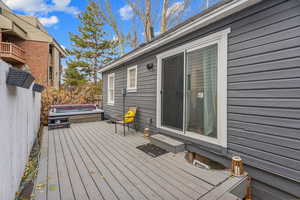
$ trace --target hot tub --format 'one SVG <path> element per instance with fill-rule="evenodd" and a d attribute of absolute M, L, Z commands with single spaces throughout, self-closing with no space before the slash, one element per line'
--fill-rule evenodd
<path fill-rule="evenodd" d="M 99 121 L 103 120 L 104 112 L 104 111 L 98 108 L 97 105 L 93 104 L 67 104 L 65 105 L 52 105 L 50 110 L 49 113 L 49 119 L 52 119 L 64 117 L 68 117 L 70 123 L 90 122 Z"/>

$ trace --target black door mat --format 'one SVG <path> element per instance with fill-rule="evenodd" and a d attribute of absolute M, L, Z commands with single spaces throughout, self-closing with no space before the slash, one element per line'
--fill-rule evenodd
<path fill-rule="evenodd" d="M 164 154 L 169 153 L 169 152 L 157 146 L 150 143 L 145 144 L 140 146 L 137 146 L 136 148 L 144 152 L 152 157 L 155 157 L 153 158 L 160 156 Z"/>

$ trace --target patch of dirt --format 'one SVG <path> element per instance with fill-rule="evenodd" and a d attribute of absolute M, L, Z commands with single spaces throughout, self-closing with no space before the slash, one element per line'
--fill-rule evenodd
<path fill-rule="evenodd" d="M 38 169 L 38 163 L 40 152 L 41 141 L 42 137 L 43 127 L 41 126 L 38 134 L 29 156 L 28 162 L 27 163 L 25 169 L 19 188 L 18 192 L 16 192 L 16 195 L 15 200 L 30 200 L 33 194 L 32 193 L 34 185 L 34 181 L 37 175 Z"/>

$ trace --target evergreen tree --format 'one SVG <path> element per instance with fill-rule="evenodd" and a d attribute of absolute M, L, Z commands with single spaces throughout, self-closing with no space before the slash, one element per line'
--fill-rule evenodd
<path fill-rule="evenodd" d="M 92 81 L 97 85 L 98 77 L 98 70 L 113 59 L 116 55 L 115 51 L 116 43 L 112 40 L 107 39 L 107 33 L 103 30 L 105 25 L 100 14 L 100 10 L 98 4 L 94 1 L 89 1 L 86 9 L 83 13 L 79 15 L 80 24 L 78 27 L 78 34 L 70 33 L 70 39 L 73 43 L 72 44 L 73 48 L 69 51 L 73 59 L 69 60 L 68 64 L 68 68 L 66 71 L 65 81 L 70 83 L 75 78 L 79 78 L 79 83 L 81 82 L 82 78 L 88 81 Z"/>
<path fill-rule="evenodd" d="M 67 63 L 68 67 L 65 69 L 64 76 L 64 84 L 66 85 L 75 87 L 78 86 L 85 84 L 87 81 L 85 74 L 80 72 L 78 69 L 79 69 L 79 65 L 81 67 L 86 67 L 85 63 L 84 62 L 80 63 L 80 61 L 68 61 Z"/>

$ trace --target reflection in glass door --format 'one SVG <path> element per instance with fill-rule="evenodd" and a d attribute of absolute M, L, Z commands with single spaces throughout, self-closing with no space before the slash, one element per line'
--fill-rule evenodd
<path fill-rule="evenodd" d="M 186 133 L 194 133 L 203 135 L 215 138 L 217 137 L 217 68 L 218 48 L 217 43 L 200 49 L 189 51 L 187 52 L 186 81 L 186 89 L 185 94 L 186 98 L 185 100 L 186 104 L 185 111 L 185 127 Z"/>
<path fill-rule="evenodd" d="M 183 127 L 183 102 L 184 96 L 183 98 L 184 90 L 184 52 L 179 54 L 162 59 L 162 76 L 161 103 L 162 109 L 161 118 L 161 122 L 162 126 L 175 129 L 181 131 Z"/>

